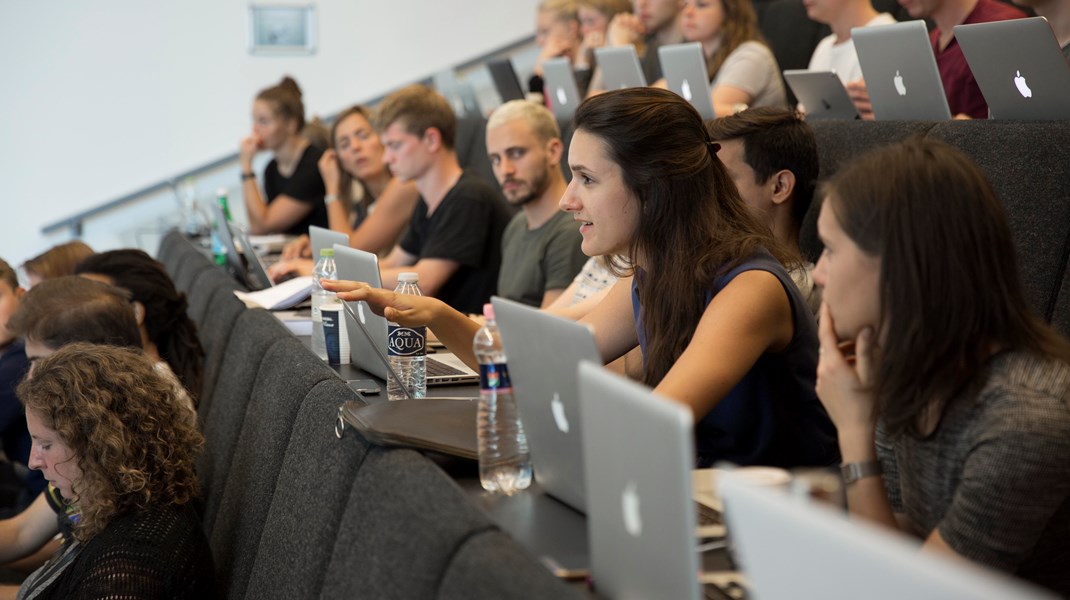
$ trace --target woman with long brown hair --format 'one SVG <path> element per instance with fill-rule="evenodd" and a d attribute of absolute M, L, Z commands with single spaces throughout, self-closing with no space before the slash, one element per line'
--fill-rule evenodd
<path fill-rule="evenodd" d="M 800 261 L 793 252 L 776 241 L 747 208 L 720 160 L 698 113 L 675 93 L 653 88 L 634 88 L 601 94 L 585 101 L 576 113 L 569 157 L 573 178 L 559 205 L 581 223 L 582 249 L 588 256 L 621 256 L 628 262 L 614 267 L 625 276 L 581 322 L 591 324 L 603 360 L 608 364 L 639 345 L 644 359 L 642 380 L 662 395 L 688 405 L 695 412 L 697 464 L 706 467 L 719 460 L 786 467 L 828 465 L 838 460 L 834 429 L 813 390 L 817 351 L 816 324 L 786 268 Z M 367 300 L 397 323 L 428 324 L 453 351 L 473 363 L 470 340 L 477 325 L 432 299 L 412 298 L 349 283 L 326 284 L 345 300 Z"/>
<path fill-rule="evenodd" d="M 817 392 L 837 426 L 850 513 L 921 536 L 926 550 L 950 553 L 1017 575 L 1066 594 L 1070 593 L 1070 398 L 1070 345 L 1030 312 L 1024 297 L 1013 240 L 1000 201 L 978 167 L 949 145 L 920 138 L 869 153 L 841 171 L 827 185 L 817 228 L 826 247 L 813 274 L 823 291 Z"/>

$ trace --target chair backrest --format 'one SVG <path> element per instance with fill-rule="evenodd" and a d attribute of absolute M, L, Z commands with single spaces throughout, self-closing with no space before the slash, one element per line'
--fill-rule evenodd
<path fill-rule="evenodd" d="M 488 530 L 468 538 L 453 556 L 443 577 L 436 596 L 437 600 L 522 600 L 581 598 L 586 597 L 575 589 L 566 586 L 508 535 L 498 530 Z"/>
<path fill-rule="evenodd" d="M 456 152 L 459 164 L 465 171 L 479 176 L 495 189 L 498 189 L 498 183 L 487 155 L 486 136 L 486 119 L 480 116 L 467 116 L 457 118 Z"/>
<path fill-rule="evenodd" d="M 342 520 L 322 590 L 322 598 L 362 597 L 407 599 L 433 597 L 451 559 L 467 538 L 493 527 L 486 516 L 471 502 L 451 479 L 427 458 L 411 450 L 373 447 L 358 473 Z"/>
<path fill-rule="evenodd" d="M 297 338 L 290 336 L 272 345 L 263 358 L 247 407 L 223 490 L 219 508 L 209 536 L 217 572 L 217 586 L 228 598 L 239 598 L 243 596 L 270 504 L 266 500 L 272 497 L 291 434 L 293 423 L 301 403 L 315 387 L 328 380 L 337 380 L 337 375 Z"/>
<path fill-rule="evenodd" d="M 243 312 L 238 318 L 224 354 L 220 369 L 227 376 L 219 378 L 202 420 L 202 428 L 206 441 L 205 449 L 198 461 L 197 468 L 205 503 L 204 522 L 206 531 L 211 531 L 229 473 L 232 457 L 244 419 L 246 409 L 264 357 L 272 346 L 285 340 L 292 340 L 294 336 L 273 316 L 262 308 Z"/>
<path fill-rule="evenodd" d="M 206 269 L 199 272 L 193 281 L 190 290 L 186 292 L 188 296 L 188 307 L 187 311 L 191 319 L 200 325 L 205 319 L 214 299 L 216 294 L 222 290 L 231 295 L 238 287 L 232 278 L 219 269 Z"/>
<path fill-rule="evenodd" d="M 203 272 L 210 269 L 214 270 L 218 269 L 206 256 L 194 250 L 182 258 L 175 271 L 171 276 L 177 290 L 188 292 L 192 289 L 194 280 Z"/>
<path fill-rule="evenodd" d="M 348 501 L 353 483 L 364 461 L 370 444 L 358 433 L 348 429 L 340 440 L 335 437 L 334 430 L 339 404 L 359 397 L 341 379 L 328 379 L 315 387 L 301 404 L 297 413 L 273 494 L 262 498 L 261 502 L 270 502 L 245 594 L 248 599 L 269 598 L 318 599 L 334 546 L 340 522 Z M 254 548 L 245 548 L 246 552 L 254 553 Z"/>
<path fill-rule="evenodd" d="M 230 337 L 240 317 L 249 309 L 231 292 L 220 289 L 211 298 L 203 320 L 198 322 L 198 332 L 205 354 L 203 383 L 198 406 L 198 413 L 203 424 L 214 398 L 215 388 L 220 376 L 223 359 Z"/>
<path fill-rule="evenodd" d="M 173 275 L 178 263 L 179 258 L 183 256 L 185 250 L 192 247 L 178 229 L 170 229 L 161 240 L 155 257 L 159 262 L 163 264 L 168 273 Z"/>

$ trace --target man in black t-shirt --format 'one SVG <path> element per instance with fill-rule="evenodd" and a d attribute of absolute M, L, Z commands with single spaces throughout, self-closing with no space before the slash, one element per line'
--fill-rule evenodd
<path fill-rule="evenodd" d="M 456 309 L 468 313 L 478 313 L 495 291 L 501 258 L 501 239 L 509 214 L 497 191 L 475 176 L 466 175 L 459 165 L 454 148 L 456 121 L 451 108 L 444 98 L 426 86 L 413 85 L 391 94 L 380 105 L 375 124 L 385 148 L 384 161 L 399 180 L 414 182 L 422 198 L 413 214 L 408 233 L 380 264 L 383 288 L 396 288 L 398 273 L 418 272 L 420 289 L 426 295 L 437 297 Z"/>

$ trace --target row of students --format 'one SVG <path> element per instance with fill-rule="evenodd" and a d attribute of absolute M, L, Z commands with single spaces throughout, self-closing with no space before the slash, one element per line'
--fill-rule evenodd
<path fill-rule="evenodd" d="M 585 254 L 623 256 L 631 266 L 616 270 L 634 277 L 618 284 L 582 321 L 592 325 L 598 348 L 607 362 L 638 343 L 643 355 L 642 379 L 661 395 L 689 406 L 695 414 L 697 465 L 727 458 L 741 464 L 826 465 L 841 462 L 853 475 L 846 485 L 851 514 L 919 535 L 927 550 L 950 552 L 1068 594 L 1070 578 L 1062 567 L 1070 550 L 1070 476 L 1070 345 L 1029 312 L 1023 296 L 1011 234 L 998 199 L 976 165 L 943 143 L 917 138 L 873 153 L 846 167 L 825 187 L 818 231 L 826 246 L 813 274 L 823 293 L 820 331 L 788 271 L 799 264 L 794 248 L 775 239 L 742 200 L 697 112 L 672 92 L 643 88 L 610 92 L 588 100 L 578 109 L 569 161 L 574 176 L 560 204 L 580 222 Z M 468 362 L 476 324 L 434 298 L 408 297 L 350 281 L 326 284 L 346 300 L 364 300 L 393 321 L 427 326 Z"/>

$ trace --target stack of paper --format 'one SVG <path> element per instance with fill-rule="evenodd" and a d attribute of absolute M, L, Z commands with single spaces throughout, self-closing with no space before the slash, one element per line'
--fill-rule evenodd
<path fill-rule="evenodd" d="M 238 298 L 247 304 L 261 307 L 270 310 L 278 310 L 291 308 L 310 297 L 313 285 L 312 276 L 303 276 L 291 279 L 280 284 L 257 292 L 246 292 L 234 291 Z"/>

